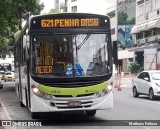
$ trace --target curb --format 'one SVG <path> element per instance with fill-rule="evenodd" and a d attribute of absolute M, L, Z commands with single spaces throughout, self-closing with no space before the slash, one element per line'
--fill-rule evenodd
<path fill-rule="evenodd" d="M 9 115 L 9 114 L 2 101 L 1 100 L 0 98 L 0 119 L 1 121 L 6 120 L 4 121 L 11 120 L 12 120 L 10 116 Z M 1 126 L 0 128 L 3 129 L 16 129 L 12 126 Z"/>

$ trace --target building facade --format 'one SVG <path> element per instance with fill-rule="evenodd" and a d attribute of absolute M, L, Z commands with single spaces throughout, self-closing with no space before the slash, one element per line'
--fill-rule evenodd
<path fill-rule="evenodd" d="M 160 38 L 160 29 L 159 31 L 160 25 L 160 0 L 137 0 L 136 3 L 136 24 L 132 30 L 133 35 L 136 37 L 137 46 L 138 44 L 151 43 L 156 43 Z"/>
<path fill-rule="evenodd" d="M 128 17 L 127 21 L 128 20 L 132 20 L 132 18 L 136 16 L 136 10 L 135 12 L 136 8 L 136 1 L 134 0 L 119 0 L 118 5 L 118 12 L 123 12 L 127 13 Z"/>
<path fill-rule="evenodd" d="M 145 70 L 150 69 L 159 69 L 160 62 L 158 57 L 160 56 L 159 47 L 160 49 L 160 0 L 136 0 L 136 24 L 132 29 L 131 31 L 133 35 L 136 39 L 136 43 L 137 47 L 135 50 L 135 53 L 140 53 L 141 51 L 141 57 L 144 61 L 144 68 Z"/>

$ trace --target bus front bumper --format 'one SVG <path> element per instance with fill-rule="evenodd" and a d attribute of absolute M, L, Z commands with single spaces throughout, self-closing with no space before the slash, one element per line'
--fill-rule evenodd
<path fill-rule="evenodd" d="M 113 108 L 113 93 L 111 90 L 111 92 L 104 96 L 98 98 L 94 98 L 92 94 L 92 96 L 83 97 L 79 97 L 63 98 L 61 97 L 55 98 L 51 100 L 45 100 L 36 96 L 37 95 L 32 95 L 31 100 L 31 112 L 55 112 L 72 111 L 78 111 L 95 110 L 102 110 L 109 109 Z M 80 105 L 76 107 L 69 107 L 68 104 L 70 102 L 74 102 L 72 101 L 77 102 L 81 102 L 81 105 Z"/>

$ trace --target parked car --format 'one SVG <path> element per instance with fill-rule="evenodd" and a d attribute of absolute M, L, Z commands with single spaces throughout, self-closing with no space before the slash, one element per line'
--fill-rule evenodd
<path fill-rule="evenodd" d="M 4 88 L 3 87 L 3 85 L 0 80 L 0 89 Z"/>
<path fill-rule="evenodd" d="M 5 82 L 8 81 L 15 81 L 15 76 L 13 72 L 7 72 L 2 76 L 1 80 L 4 80 Z"/>
<path fill-rule="evenodd" d="M 160 71 L 158 70 L 151 70 L 149 71 L 144 71 L 140 73 L 137 77 L 132 80 L 133 94 L 134 97 L 137 97 L 142 94 L 143 95 L 149 95 L 149 99 L 153 99 L 157 96 L 160 96 Z"/>
<path fill-rule="evenodd" d="M 6 69 L 4 66 L 0 66 L 0 73 L 1 75 L 5 73 Z"/>

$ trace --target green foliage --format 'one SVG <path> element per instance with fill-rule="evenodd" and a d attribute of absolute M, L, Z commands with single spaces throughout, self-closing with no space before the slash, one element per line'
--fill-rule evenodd
<path fill-rule="evenodd" d="M 141 65 L 136 62 L 131 62 L 129 67 L 128 68 L 131 72 L 132 73 L 138 73 L 142 71 L 143 71 L 143 67 L 141 67 Z"/>
<path fill-rule="evenodd" d="M 8 45 L 13 44 L 14 40 L 14 33 L 18 31 L 18 29 L 22 29 L 21 28 L 22 21 L 27 19 L 29 14 L 29 13 L 34 15 L 35 14 L 39 14 L 40 12 L 43 8 L 43 4 L 40 3 L 39 0 L 0 0 L 0 17 L 1 21 L 0 28 L 0 56 L 5 53 L 3 52 L 5 51 L 7 52 L 9 47 L 8 46 Z"/>
<path fill-rule="evenodd" d="M 49 12 L 49 14 L 60 13 L 60 11 L 56 9 L 51 9 Z"/>
<path fill-rule="evenodd" d="M 127 21 L 128 17 L 127 13 L 126 13 L 122 11 L 123 12 L 119 12 L 118 15 L 118 25 L 126 25 L 135 24 L 135 18 L 132 18 L 132 20 L 128 20 Z"/>
<path fill-rule="evenodd" d="M 115 16 L 115 10 L 107 14 L 110 18 L 116 17 Z"/>
<path fill-rule="evenodd" d="M 3 37 L 1 37 L 0 40 L 0 53 L 1 51 L 0 57 L 5 57 L 5 56 L 8 52 L 8 48 L 7 50 L 9 42 L 9 40 L 7 38 Z"/>

